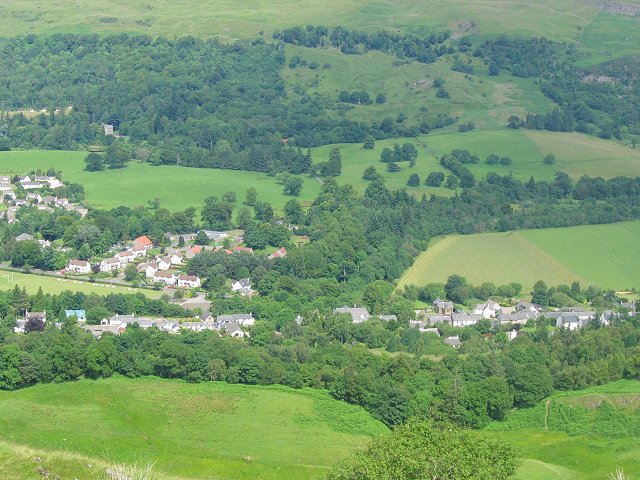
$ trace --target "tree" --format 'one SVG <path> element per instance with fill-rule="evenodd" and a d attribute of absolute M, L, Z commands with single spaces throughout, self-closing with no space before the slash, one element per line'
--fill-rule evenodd
<path fill-rule="evenodd" d="M 448 175 L 446 178 L 445 184 L 446 188 L 450 189 L 454 189 L 458 188 L 459 182 L 457 177 L 453 175 Z"/>
<path fill-rule="evenodd" d="M 205 225 L 210 228 L 216 230 L 227 230 L 231 228 L 231 222 L 233 207 L 229 203 L 216 201 L 214 202 L 207 202 L 206 201 L 201 213 L 201 217 Z"/>
<path fill-rule="evenodd" d="M 380 158 L 381 162 L 386 163 L 390 163 L 394 161 L 395 159 L 394 151 L 386 147 L 381 151 Z"/>
<path fill-rule="evenodd" d="M 415 163 L 418 155 L 417 149 L 413 143 L 404 143 L 401 148 L 401 157 L 403 161 L 407 161 Z"/>
<path fill-rule="evenodd" d="M 430 423 L 411 420 L 409 422 L 396 428 L 392 433 L 383 435 L 377 438 L 364 449 L 357 452 L 349 459 L 335 466 L 325 478 L 327 480 L 424 480 L 430 479 L 445 480 L 506 480 L 515 472 L 519 463 L 514 450 L 504 442 L 472 432 L 448 426 L 437 426 Z"/>
<path fill-rule="evenodd" d="M 304 218 L 304 211 L 300 203 L 296 199 L 289 200 L 284 206 L 283 209 L 285 215 L 285 219 L 288 223 L 295 224 L 299 224 L 303 222 Z"/>
<path fill-rule="evenodd" d="M 514 115 L 511 115 L 508 120 L 507 122 L 507 126 L 512 129 L 518 129 L 522 126 L 522 122 L 520 118 Z"/>
<path fill-rule="evenodd" d="M 375 147 L 375 140 L 373 136 L 369 135 L 365 140 L 363 147 L 365 149 L 374 149 Z"/>
<path fill-rule="evenodd" d="M 256 219 L 260 220 L 264 222 L 269 222 L 273 218 L 274 214 L 271 204 L 264 202 L 257 202 L 254 207 Z"/>
<path fill-rule="evenodd" d="M 257 198 L 257 192 L 255 188 L 251 187 L 246 190 L 245 197 L 245 203 L 250 206 L 254 206 L 256 204 Z"/>
<path fill-rule="evenodd" d="M 435 171 L 429 173 L 425 181 L 425 185 L 436 187 L 440 187 L 445 178 L 445 174 L 441 172 L 435 172 Z"/>
<path fill-rule="evenodd" d="M 490 76 L 496 76 L 500 74 L 500 69 L 497 63 L 495 62 L 491 62 L 489 65 L 488 72 Z"/>
<path fill-rule="evenodd" d="M 379 93 L 376 97 L 375 102 L 380 105 L 380 104 L 384 104 L 386 101 L 386 97 L 383 93 Z"/>
<path fill-rule="evenodd" d="M 177 244 L 178 248 L 181 248 L 185 246 L 185 241 L 183 236 L 181 234 L 178 239 L 178 243 Z"/>
<path fill-rule="evenodd" d="M 138 278 L 138 273 L 136 265 L 132 263 L 129 263 L 125 268 L 124 274 L 125 276 L 125 280 L 129 282 L 133 282 L 137 280 Z"/>
<path fill-rule="evenodd" d="M 420 178 L 418 174 L 414 173 L 412 173 L 407 182 L 407 185 L 412 186 L 419 186 L 420 184 Z"/>
<path fill-rule="evenodd" d="M 554 154 L 552 153 L 548 153 L 544 158 L 543 163 L 547 165 L 552 165 L 556 163 L 556 158 Z"/>
<path fill-rule="evenodd" d="M 401 170 L 399 166 L 394 162 L 391 162 L 387 164 L 386 171 L 394 173 L 394 172 L 398 172 Z"/>
<path fill-rule="evenodd" d="M 532 302 L 544 306 L 549 306 L 549 297 L 547 285 L 544 281 L 540 280 L 535 283 L 533 287 L 532 296 Z"/>
<path fill-rule="evenodd" d="M 373 166 L 368 166 L 364 171 L 362 177 L 365 180 L 374 180 L 377 176 L 378 174 L 376 168 Z"/>
<path fill-rule="evenodd" d="M 293 196 L 299 196 L 303 185 L 303 179 L 297 176 L 290 176 L 285 180 L 283 189 L 285 194 Z"/>
<path fill-rule="evenodd" d="M 131 158 L 127 148 L 125 148 L 121 142 L 117 141 L 109 145 L 106 150 L 104 159 L 104 163 L 111 169 L 116 169 L 125 167 L 127 163 Z"/>
<path fill-rule="evenodd" d="M 232 204 L 236 202 L 237 196 L 236 198 L 236 193 L 232 191 L 228 191 L 223 193 L 222 198 L 223 201 Z"/>
<path fill-rule="evenodd" d="M 194 241 L 195 244 L 198 245 L 204 246 L 205 245 L 209 245 L 210 241 L 209 237 L 206 234 L 203 230 L 199 230 L 197 234 Z"/>
<path fill-rule="evenodd" d="M 85 170 L 90 171 L 100 171 L 104 170 L 103 156 L 97 153 L 93 152 L 87 155 L 84 160 L 85 164 Z"/>

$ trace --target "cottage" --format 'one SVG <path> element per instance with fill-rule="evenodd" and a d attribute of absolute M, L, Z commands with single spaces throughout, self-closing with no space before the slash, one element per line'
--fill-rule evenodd
<path fill-rule="evenodd" d="M 108 258 L 103 260 L 102 260 L 99 267 L 101 272 L 111 272 L 120 268 L 121 268 L 121 263 L 119 258 Z"/>
<path fill-rule="evenodd" d="M 539 317 L 539 313 L 529 310 L 521 310 L 514 313 L 508 314 L 501 313 L 497 315 L 497 320 L 499 324 L 511 324 L 526 325 L 530 320 L 534 320 Z"/>
<path fill-rule="evenodd" d="M 217 323 L 221 325 L 236 323 L 246 326 L 251 326 L 255 324 L 255 320 L 252 314 L 239 313 L 241 314 L 235 314 L 219 315 L 217 318 Z"/>
<path fill-rule="evenodd" d="M 11 177 L 6 175 L 2 175 L 1 177 L 0 175 L 0 192 L 4 193 L 8 192 L 13 191 L 14 188 L 11 182 Z"/>
<path fill-rule="evenodd" d="M 484 319 L 496 318 L 497 313 L 501 311 L 501 306 L 496 302 L 489 298 L 484 304 L 480 304 L 476 305 L 473 313 L 477 315 L 482 315 Z"/>
<path fill-rule="evenodd" d="M 72 317 L 76 317 L 78 323 L 86 323 L 86 311 L 82 309 L 78 309 L 80 310 L 65 310 L 65 316 L 67 319 Z"/>
<path fill-rule="evenodd" d="M 184 256 L 180 253 L 173 253 L 168 257 L 167 257 L 172 265 L 180 265 L 182 264 L 184 260 Z"/>
<path fill-rule="evenodd" d="M 452 320 L 452 325 L 458 327 L 465 327 L 473 325 L 477 323 L 484 318 L 482 314 L 478 314 L 456 313 L 451 316 Z"/>
<path fill-rule="evenodd" d="M 113 136 L 114 134 L 114 126 L 111 124 L 106 124 L 102 123 L 101 126 L 103 129 L 105 137 L 106 136 Z"/>
<path fill-rule="evenodd" d="M 158 266 L 158 269 L 162 271 L 168 271 L 171 266 L 171 262 L 169 258 L 161 258 L 156 260 L 156 262 Z"/>
<path fill-rule="evenodd" d="M 254 292 L 251 287 L 250 280 L 249 278 L 245 278 L 237 281 L 233 282 L 231 287 L 233 292 L 236 292 L 244 296 L 246 295 L 251 296 Z"/>
<path fill-rule="evenodd" d="M 138 258 L 145 257 L 147 254 L 148 249 L 146 247 L 139 245 L 140 246 L 136 246 L 132 247 L 129 251 L 134 255 L 134 258 Z"/>
<path fill-rule="evenodd" d="M 53 176 L 35 176 L 34 180 L 43 184 L 48 184 L 48 187 L 52 189 L 60 188 L 64 186 L 64 184 L 57 178 Z"/>
<path fill-rule="evenodd" d="M 241 252 L 243 252 L 253 254 L 254 252 L 252 248 L 248 247 L 235 246 L 232 248 L 232 252 L 236 253 Z"/>
<path fill-rule="evenodd" d="M 99 339 L 105 333 L 110 333 L 115 335 L 119 335 L 125 331 L 126 331 L 126 326 L 118 325 L 101 324 L 99 325 L 83 325 L 82 328 L 87 331 L 91 333 L 95 338 Z"/>
<path fill-rule="evenodd" d="M 576 330 L 587 325 L 597 317 L 594 311 L 584 311 L 582 312 L 559 312 L 561 313 L 556 320 L 556 327 L 571 330 Z"/>
<path fill-rule="evenodd" d="M 229 236 L 226 232 L 217 231 L 203 230 L 203 231 L 210 241 L 215 242 L 221 241 Z"/>
<path fill-rule="evenodd" d="M 235 338 L 243 338 L 248 335 L 243 329 L 242 331 L 241 325 L 237 323 L 229 323 L 224 326 L 222 330 L 228 335 Z"/>
<path fill-rule="evenodd" d="M 198 245 L 192 247 L 188 250 L 186 255 L 188 259 L 192 258 L 196 255 L 200 253 L 202 251 L 202 247 Z"/>
<path fill-rule="evenodd" d="M 72 258 L 66 268 L 66 271 L 72 273 L 84 274 L 88 274 L 92 271 L 89 262 L 82 260 L 73 260 Z"/>
<path fill-rule="evenodd" d="M 121 264 L 125 265 L 134 260 L 136 257 L 134 253 L 130 251 L 124 251 L 117 254 L 116 257 L 120 260 Z"/>
<path fill-rule="evenodd" d="M 25 182 L 20 182 L 20 185 L 26 190 L 40 189 L 44 187 L 44 184 L 40 182 L 24 181 Z"/>
<path fill-rule="evenodd" d="M 147 250 L 152 249 L 153 245 L 152 241 L 145 235 L 144 235 L 137 238 L 133 241 L 134 246 L 141 246 L 143 247 Z"/>
<path fill-rule="evenodd" d="M 182 322 L 180 325 L 181 328 L 192 331 L 199 332 L 210 330 L 214 330 L 213 324 L 204 322 Z"/>
<path fill-rule="evenodd" d="M 156 283 L 163 283 L 166 285 L 175 285 L 176 281 L 176 276 L 170 272 L 162 271 L 157 271 L 153 276 L 153 281 Z"/>
<path fill-rule="evenodd" d="M 370 318 L 370 314 L 366 307 L 354 307 L 352 308 L 345 305 L 345 306 L 339 308 L 335 308 L 333 311 L 334 314 L 345 314 L 350 315 L 353 323 L 361 323 L 368 320 Z"/>
<path fill-rule="evenodd" d="M 28 201 L 35 204 L 39 204 L 43 202 L 43 198 L 40 194 L 36 193 L 27 193 L 25 198 Z"/>
<path fill-rule="evenodd" d="M 199 279 L 197 276 L 185 275 L 179 275 L 177 282 L 179 287 L 195 288 L 199 288 L 201 285 L 200 277 Z"/>
<path fill-rule="evenodd" d="M 287 256 L 287 251 L 285 247 L 282 247 L 273 253 L 268 256 L 269 259 L 272 259 L 283 258 Z"/>
<path fill-rule="evenodd" d="M 376 315 L 373 317 L 378 318 L 383 321 L 397 321 L 397 316 L 392 314 L 393 315 L 389 315 L 384 314 L 380 315 Z"/>
<path fill-rule="evenodd" d="M 433 303 L 433 307 L 435 312 L 441 315 L 452 315 L 454 312 L 454 306 L 452 302 L 448 301 L 444 301 L 440 299 L 436 299 Z"/>
<path fill-rule="evenodd" d="M 158 263 L 154 262 L 151 262 L 144 267 L 145 275 L 146 278 L 153 278 L 155 274 L 159 269 Z"/>

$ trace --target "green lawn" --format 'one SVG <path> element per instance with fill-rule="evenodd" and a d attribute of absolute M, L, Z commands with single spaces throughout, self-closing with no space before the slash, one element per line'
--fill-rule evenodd
<path fill-rule="evenodd" d="M 278 209 L 292 197 L 282 194 L 282 185 L 277 184 L 274 178 L 262 173 L 231 170 L 190 168 L 173 166 L 156 167 L 136 162 L 130 162 L 126 168 L 96 172 L 88 172 L 83 169 L 86 152 L 34 151 L 23 151 L 0 152 L 0 173 L 26 173 L 35 169 L 47 169 L 52 166 L 58 170 L 62 170 L 64 179 L 84 185 L 87 201 L 91 206 L 103 208 L 112 208 L 123 205 L 131 206 L 146 205 L 149 200 L 156 198 L 161 199 L 161 206 L 172 211 L 180 210 L 190 207 L 200 208 L 205 198 L 212 195 L 220 197 L 226 191 L 235 191 L 238 198 L 236 206 L 241 206 L 247 188 L 254 186 L 258 192 L 258 199 L 272 203 Z M 300 200 L 304 202 L 315 198 L 320 190 L 320 184 L 317 180 L 305 177 Z"/>
<path fill-rule="evenodd" d="M 137 293 L 141 293 L 153 298 L 159 298 L 163 292 L 158 291 L 113 285 L 108 285 L 100 282 L 92 283 L 78 280 L 58 278 L 53 277 L 0 270 L 0 290 L 7 290 L 12 289 L 17 285 L 26 287 L 27 291 L 32 294 L 36 293 L 38 288 L 42 288 L 45 293 L 57 294 L 67 290 L 83 292 L 88 294 L 95 293 L 102 295 L 106 295 L 110 293 L 125 293 L 130 294 Z"/>
<path fill-rule="evenodd" d="M 113 378 L 99 381 L 86 380 L 56 385 L 41 385 L 14 392 L 0 392 L 0 440 L 44 451 L 66 451 L 108 462 L 155 462 L 158 470 L 167 474 L 192 478 L 227 479 L 282 479 L 317 478 L 325 472 L 327 466 L 344 457 L 373 435 L 387 430 L 384 426 L 370 417 L 363 409 L 333 400 L 327 393 L 308 389 L 298 391 L 282 387 L 267 387 L 232 385 L 221 383 L 188 384 L 181 381 Z"/>
<path fill-rule="evenodd" d="M 585 285 L 594 284 L 619 290 L 640 286 L 640 256 L 637 251 L 640 244 L 640 221 L 615 224 L 521 231 L 510 233 L 488 233 L 462 236 L 458 235 L 434 239 L 427 250 L 420 255 L 399 281 L 399 287 L 409 284 L 422 285 L 431 282 L 443 282 L 453 273 L 461 274 L 474 284 L 490 281 L 499 284 L 518 282 L 528 291 L 537 280 L 544 280 L 548 285 L 569 284 L 573 281 L 578 281 Z"/>

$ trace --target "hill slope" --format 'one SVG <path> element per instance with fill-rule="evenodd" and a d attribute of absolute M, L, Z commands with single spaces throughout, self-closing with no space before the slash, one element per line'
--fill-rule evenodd
<path fill-rule="evenodd" d="M 73 452 L 78 455 L 95 458 L 104 463 L 155 463 L 158 470 L 166 474 L 192 478 L 263 479 L 312 478 L 322 474 L 327 466 L 344 457 L 374 434 L 385 431 L 385 427 L 361 409 L 333 400 L 324 392 L 308 390 L 298 391 L 282 387 L 256 387 L 218 383 L 192 384 L 169 380 L 112 378 L 98 381 L 87 380 L 59 385 L 41 385 L 15 392 L 0 392 L 0 439 L 39 450 Z M 13 447 L 5 445 L 5 451 Z"/>

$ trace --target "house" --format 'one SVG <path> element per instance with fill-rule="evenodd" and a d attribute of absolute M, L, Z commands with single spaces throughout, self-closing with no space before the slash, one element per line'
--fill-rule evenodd
<path fill-rule="evenodd" d="M 43 202 L 43 198 L 40 194 L 36 193 L 27 193 L 25 199 L 26 197 L 26 200 L 32 203 L 39 204 Z"/>
<path fill-rule="evenodd" d="M 205 233 L 209 240 L 213 242 L 217 242 L 222 240 L 228 237 L 228 234 L 225 232 L 217 231 L 203 230 L 204 234 Z"/>
<path fill-rule="evenodd" d="M 444 343 L 453 347 L 454 348 L 460 348 L 461 344 L 461 342 L 458 335 L 454 336 L 451 336 L 447 337 L 444 341 Z"/>
<path fill-rule="evenodd" d="M 177 282 L 179 287 L 195 288 L 199 288 L 201 285 L 200 277 L 199 279 L 197 276 L 185 275 L 179 275 Z"/>
<path fill-rule="evenodd" d="M 433 307 L 435 312 L 441 315 L 452 315 L 454 312 L 454 306 L 452 302 L 448 301 L 444 301 L 440 299 L 436 299 L 433 303 Z"/>
<path fill-rule="evenodd" d="M 167 285 L 175 285 L 176 281 L 176 276 L 172 273 L 164 271 L 157 271 L 153 276 L 153 281 L 156 283 L 163 283 Z"/>
<path fill-rule="evenodd" d="M 25 332 L 26 321 L 23 319 L 17 319 L 15 325 L 13 329 L 13 332 L 17 334 L 24 334 Z"/>
<path fill-rule="evenodd" d="M 169 258 L 161 258 L 156 261 L 159 270 L 164 271 L 168 270 L 171 266 L 171 262 Z"/>
<path fill-rule="evenodd" d="M 126 327 L 133 324 L 138 324 L 141 328 L 146 329 L 157 326 L 157 320 L 155 319 L 144 317 L 136 317 L 135 314 L 127 315 L 119 315 L 117 314 L 107 320 L 103 320 L 104 324 L 113 325 L 118 325 Z"/>
<path fill-rule="evenodd" d="M 192 247 L 187 251 L 186 255 L 188 259 L 192 258 L 196 255 L 200 253 L 202 251 L 202 247 L 198 245 Z"/>
<path fill-rule="evenodd" d="M 362 323 L 370 318 L 370 314 L 366 307 L 353 307 L 353 308 L 345 306 L 339 308 L 335 308 L 333 311 L 334 314 L 345 314 L 350 315 L 352 319 L 352 323 Z"/>
<path fill-rule="evenodd" d="M 528 311 L 539 314 L 542 312 L 542 307 L 529 302 L 524 301 L 520 301 L 515 305 L 516 311 Z"/>
<path fill-rule="evenodd" d="M 283 258 L 286 257 L 287 253 L 287 251 L 285 247 L 282 247 L 273 253 L 268 256 L 269 259 Z"/>
<path fill-rule="evenodd" d="M 144 266 L 145 276 L 147 278 L 153 278 L 155 274 L 159 269 L 158 265 L 156 262 L 153 262 L 149 263 Z"/>
<path fill-rule="evenodd" d="M 126 326 L 118 325 L 101 324 L 99 325 L 83 325 L 82 328 L 87 331 L 91 333 L 95 338 L 99 339 L 105 333 L 111 333 L 115 335 L 119 335 L 126 330 Z"/>
<path fill-rule="evenodd" d="M 64 185 L 59 179 L 54 176 L 36 176 L 34 180 L 43 184 L 48 184 L 49 188 L 54 189 L 63 187 Z"/>
<path fill-rule="evenodd" d="M 397 321 L 397 316 L 395 315 L 374 315 L 374 318 L 378 318 L 383 321 Z"/>
<path fill-rule="evenodd" d="M 144 257 L 147 255 L 147 251 L 148 249 L 143 246 L 133 246 L 129 251 L 133 254 L 135 259 L 136 258 Z"/>
<path fill-rule="evenodd" d="M 81 323 L 86 323 L 86 311 L 84 310 L 65 310 L 65 315 L 67 319 L 75 316 L 78 322 Z"/>
<path fill-rule="evenodd" d="M 482 314 L 478 314 L 456 313 L 451 316 L 452 320 L 452 325 L 458 327 L 465 327 L 473 325 L 477 323 L 484 318 Z"/>
<path fill-rule="evenodd" d="M 134 253 L 130 251 L 124 251 L 119 253 L 115 256 L 120 260 L 120 262 L 124 265 L 134 260 L 136 257 Z"/>
<path fill-rule="evenodd" d="M 228 323 L 230 324 L 225 324 L 222 330 L 228 335 L 235 338 L 243 338 L 249 335 L 244 331 L 243 331 L 240 324 L 236 323 Z"/>
<path fill-rule="evenodd" d="M 452 320 L 451 315 L 427 315 L 426 320 L 432 325 L 434 325 L 440 323 L 451 323 Z"/>
<path fill-rule="evenodd" d="M 31 235 L 26 233 L 23 233 L 18 236 L 14 239 L 18 242 L 25 241 L 29 241 L 34 239 L 35 238 Z"/>
<path fill-rule="evenodd" d="M 508 324 L 506 323 L 514 324 L 525 325 L 531 320 L 536 320 L 539 316 L 538 311 L 525 310 L 521 310 L 514 313 L 508 314 L 501 313 L 497 315 L 497 320 L 499 324 Z"/>
<path fill-rule="evenodd" d="M 440 335 L 439 330 L 436 328 L 427 327 L 428 323 L 429 322 L 417 320 L 410 320 L 409 325 L 410 323 L 410 327 L 417 328 L 422 333 L 431 333 L 436 335 L 439 337 Z"/>
<path fill-rule="evenodd" d="M 172 265 L 179 265 L 183 263 L 184 258 L 183 254 L 173 252 L 175 253 L 173 253 L 167 257 Z"/>
<path fill-rule="evenodd" d="M 8 223 L 11 224 L 15 222 L 16 220 L 16 214 L 19 209 L 18 207 L 9 207 L 6 212 L 6 218 Z"/>
<path fill-rule="evenodd" d="M 40 239 L 36 241 L 40 247 L 43 248 L 51 246 L 51 242 L 49 240 L 41 239 Z"/>
<path fill-rule="evenodd" d="M 145 235 L 144 235 L 137 238 L 133 241 L 134 246 L 141 246 L 143 247 L 147 250 L 152 249 L 153 245 L 152 241 Z"/>
<path fill-rule="evenodd" d="M 489 298 L 484 304 L 480 304 L 476 305 L 473 313 L 481 315 L 486 319 L 495 318 L 497 314 L 501 310 L 501 306 L 496 302 Z"/>
<path fill-rule="evenodd" d="M 553 313 L 561 313 L 556 319 L 556 327 L 571 330 L 576 330 L 588 324 L 597 317 L 594 311 L 583 311 L 581 312 L 550 312 Z"/>
<path fill-rule="evenodd" d="M 109 258 L 102 260 L 99 267 L 101 272 L 111 272 L 115 270 L 117 270 L 121 267 L 121 263 L 119 258 Z"/>
<path fill-rule="evenodd" d="M 219 325 L 223 325 L 235 323 L 245 326 L 251 326 L 255 324 L 255 319 L 251 313 L 248 314 L 242 313 L 238 314 L 233 314 L 219 315 L 216 320 Z"/>
<path fill-rule="evenodd" d="M 71 259 L 65 270 L 68 272 L 82 274 L 88 274 L 92 271 L 89 262 L 82 260 L 75 260 Z"/>
<path fill-rule="evenodd" d="M 26 311 L 25 314 L 24 319 L 25 321 L 34 320 L 38 320 L 44 323 L 46 323 L 46 311 L 40 312 L 30 312 Z"/>
<path fill-rule="evenodd" d="M 44 184 L 39 182 L 25 181 L 24 182 L 20 182 L 20 184 L 25 190 L 40 189 L 44 187 Z"/>
<path fill-rule="evenodd" d="M 254 292 L 251 287 L 250 280 L 249 278 L 245 278 L 237 281 L 233 282 L 231 287 L 233 292 L 236 292 L 244 296 L 246 295 L 251 296 Z"/>
<path fill-rule="evenodd" d="M 111 124 L 104 124 L 104 123 L 100 125 L 103 129 L 105 137 L 106 136 L 113 136 L 114 134 L 114 126 Z"/>
<path fill-rule="evenodd" d="M 0 175 L 0 192 L 4 193 L 9 192 L 14 190 L 14 188 L 11 182 L 11 177 L 6 175 L 2 175 L 1 177 Z"/>
<path fill-rule="evenodd" d="M 201 332 L 207 330 L 214 330 L 213 324 L 205 322 L 182 322 L 179 326 L 184 329 L 197 332 Z"/>
<path fill-rule="evenodd" d="M 232 252 L 236 253 L 241 252 L 243 252 L 253 254 L 254 252 L 252 248 L 248 247 L 235 246 L 232 248 Z"/>

